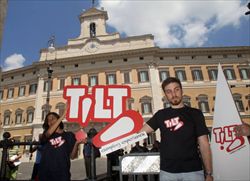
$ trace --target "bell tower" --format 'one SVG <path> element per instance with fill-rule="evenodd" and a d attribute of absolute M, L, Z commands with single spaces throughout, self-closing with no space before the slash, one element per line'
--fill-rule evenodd
<path fill-rule="evenodd" d="M 99 36 L 107 35 L 106 28 L 106 21 L 108 20 L 108 16 L 106 11 L 102 10 L 99 10 L 93 7 L 90 9 L 89 9 L 81 14 L 79 17 L 81 27 L 80 36 L 77 38 L 95 38 Z"/>

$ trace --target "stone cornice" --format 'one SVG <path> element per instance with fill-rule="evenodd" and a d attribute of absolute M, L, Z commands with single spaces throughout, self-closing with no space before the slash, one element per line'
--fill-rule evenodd
<path fill-rule="evenodd" d="M 227 54 L 244 53 L 249 54 L 250 50 L 250 46 L 237 46 L 233 47 L 208 47 L 190 48 L 160 48 L 158 52 L 160 56 L 161 54 L 168 55 L 175 55 L 177 54 L 181 56 L 182 55 L 218 55 Z"/>

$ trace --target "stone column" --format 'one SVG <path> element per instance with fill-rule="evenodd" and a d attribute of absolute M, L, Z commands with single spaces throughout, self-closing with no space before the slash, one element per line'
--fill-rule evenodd
<path fill-rule="evenodd" d="M 162 95 L 161 86 L 159 76 L 159 72 L 155 63 L 150 63 L 149 65 L 148 63 L 149 71 L 149 76 L 151 87 L 152 93 L 152 97 L 153 113 L 157 112 L 158 110 L 163 108 Z"/>

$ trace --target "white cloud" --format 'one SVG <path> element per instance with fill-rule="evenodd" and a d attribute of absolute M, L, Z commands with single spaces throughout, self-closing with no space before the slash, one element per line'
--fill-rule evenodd
<path fill-rule="evenodd" d="M 11 55 L 5 59 L 4 64 L 3 72 L 4 71 L 6 71 L 19 68 L 24 66 L 25 58 L 21 55 L 23 54 L 18 54 L 14 53 L 16 54 Z"/>
<path fill-rule="evenodd" d="M 218 30 L 226 26 L 230 25 L 236 28 L 240 25 L 240 17 L 244 17 L 244 13 L 246 10 L 246 4 L 242 4 L 240 0 L 220 1 L 222 0 L 204 1 L 192 1 L 184 0 L 180 1 L 168 0 L 157 1 L 149 0 L 140 1 L 124 0 L 114 0 L 110 1 L 106 0 L 100 0 L 100 6 L 104 8 L 108 13 L 110 18 L 107 22 L 109 25 L 116 28 L 119 33 L 124 33 L 128 36 L 147 34 L 153 34 L 155 37 L 155 41 L 157 45 L 162 47 L 191 46 L 202 46 L 208 40 L 208 36 L 210 32 Z"/>

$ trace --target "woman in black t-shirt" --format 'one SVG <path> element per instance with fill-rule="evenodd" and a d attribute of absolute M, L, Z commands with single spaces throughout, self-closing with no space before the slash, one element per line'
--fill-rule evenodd
<path fill-rule="evenodd" d="M 56 112 L 51 112 L 46 116 L 43 127 L 45 131 L 44 132 L 42 138 L 43 150 L 41 158 L 40 166 L 39 171 L 39 181 L 70 181 L 71 174 L 70 173 L 70 159 L 74 159 L 77 155 L 78 147 L 80 143 L 83 143 L 87 140 L 82 140 L 76 141 L 75 136 L 72 132 L 66 132 L 62 129 L 64 128 L 62 121 L 64 117 L 66 112 L 61 118 Z"/>

